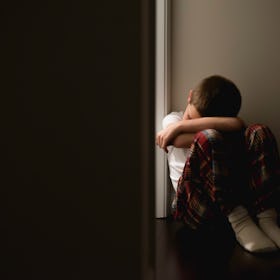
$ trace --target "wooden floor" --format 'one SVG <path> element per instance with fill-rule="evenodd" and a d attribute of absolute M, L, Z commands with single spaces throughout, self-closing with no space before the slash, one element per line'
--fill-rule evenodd
<path fill-rule="evenodd" d="M 233 233 L 229 227 L 225 225 L 215 231 L 199 232 L 192 232 L 180 223 L 175 222 L 168 218 L 164 219 L 156 219 L 156 280 L 170 280 L 215 279 L 236 279 L 270 280 L 274 279 L 280 280 L 280 252 L 268 255 L 254 255 L 243 250 L 235 240 Z"/>

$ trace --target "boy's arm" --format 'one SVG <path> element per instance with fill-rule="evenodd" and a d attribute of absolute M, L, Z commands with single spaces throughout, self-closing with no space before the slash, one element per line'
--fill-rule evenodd
<path fill-rule="evenodd" d="M 181 120 L 181 121 L 177 123 L 177 127 L 176 130 L 178 130 L 178 134 L 183 133 L 196 133 L 202 130 L 207 129 L 214 129 L 220 131 L 237 131 L 241 129 L 245 126 L 244 122 L 240 118 L 234 117 L 203 117 L 194 119 L 186 120 Z"/>
<path fill-rule="evenodd" d="M 156 142 L 159 147 L 165 150 L 167 146 L 172 144 L 176 147 L 189 147 L 192 141 L 194 134 L 202 130 L 207 129 L 215 129 L 221 131 L 238 131 L 244 127 L 244 122 L 240 118 L 226 117 L 204 117 L 188 120 L 182 120 L 176 123 L 170 125 L 166 128 L 159 132 L 156 137 Z"/>
<path fill-rule="evenodd" d="M 175 138 L 171 144 L 175 147 L 178 148 L 189 148 L 193 142 L 194 138 L 196 134 L 197 133 L 183 133 L 175 137 Z"/>

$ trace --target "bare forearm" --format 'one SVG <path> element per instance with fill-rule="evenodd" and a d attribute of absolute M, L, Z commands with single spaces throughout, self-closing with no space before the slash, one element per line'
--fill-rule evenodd
<path fill-rule="evenodd" d="M 188 120 L 183 120 L 179 122 L 178 123 L 178 127 L 177 127 L 179 135 L 183 133 L 196 133 L 205 129 L 215 129 L 221 131 L 237 131 L 243 128 L 244 127 L 244 123 L 240 118 L 224 117 L 202 117 L 204 118 L 200 118 Z"/>
<path fill-rule="evenodd" d="M 156 144 L 161 148 L 167 151 L 167 145 L 173 145 L 176 147 L 188 147 L 194 135 L 191 136 L 187 134 L 195 134 L 200 131 L 207 129 L 215 129 L 219 131 L 237 131 L 243 128 L 244 124 L 242 120 L 238 118 L 218 117 L 205 117 L 199 118 L 179 121 L 170 125 L 158 133 L 156 137 Z M 185 136 L 181 136 L 185 134 Z"/>
<path fill-rule="evenodd" d="M 191 145 L 193 141 L 195 134 L 196 133 L 185 133 L 181 134 L 176 137 L 175 138 L 172 144 L 174 147 L 179 148 L 189 148 Z"/>

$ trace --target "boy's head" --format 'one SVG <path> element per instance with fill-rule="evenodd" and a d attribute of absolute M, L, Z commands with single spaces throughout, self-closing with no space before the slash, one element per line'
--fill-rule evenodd
<path fill-rule="evenodd" d="M 211 117 L 216 116 L 233 117 L 237 116 L 241 106 L 241 95 L 239 90 L 233 82 L 226 78 L 217 75 L 213 75 L 202 80 L 195 89 L 190 92 L 188 100 L 188 107 L 186 111 L 189 110 L 197 111 L 199 117 Z"/>

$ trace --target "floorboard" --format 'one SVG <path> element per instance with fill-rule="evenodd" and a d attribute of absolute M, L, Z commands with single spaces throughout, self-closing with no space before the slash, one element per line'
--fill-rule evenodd
<path fill-rule="evenodd" d="M 181 280 L 204 279 L 219 279 L 240 280 L 244 279 L 265 280 L 280 280 L 280 252 L 262 255 L 256 255 L 246 252 L 235 240 L 232 230 L 225 225 L 215 230 L 196 232 L 191 231 L 180 223 L 176 222 L 169 218 L 164 219 L 156 219 L 156 280 Z"/>

